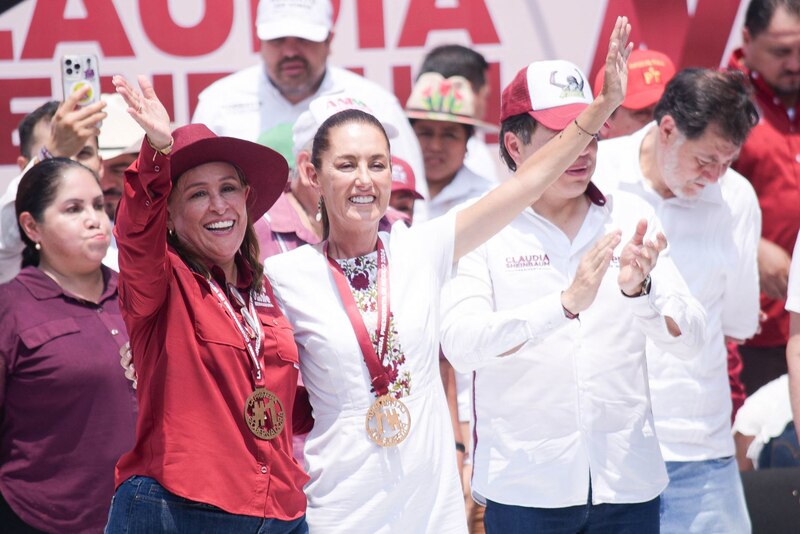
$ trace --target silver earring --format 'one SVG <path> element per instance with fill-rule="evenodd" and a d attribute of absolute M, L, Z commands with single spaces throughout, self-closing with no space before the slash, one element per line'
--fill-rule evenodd
<path fill-rule="evenodd" d="M 34 247 L 37 251 L 41 251 L 41 246 L 39 242 L 36 242 L 34 246 Z"/>
<path fill-rule="evenodd" d="M 320 196 L 320 198 L 318 202 L 318 210 L 316 214 L 315 213 L 315 218 L 316 222 L 321 222 L 322 220 L 322 210 L 324 206 L 323 200 Z"/>

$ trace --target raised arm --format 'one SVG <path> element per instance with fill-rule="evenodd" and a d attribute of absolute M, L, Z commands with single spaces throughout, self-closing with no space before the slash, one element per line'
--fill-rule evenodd
<path fill-rule="evenodd" d="M 149 316 L 157 311 L 166 298 L 168 282 L 168 264 L 166 234 L 167 226 L 167 200 L 171 187 L 169 157 L 157 151 L 156 148 L 165 149 L 170 145 L 172 140 L 167 112 L 156 96 L 151 84 L 143 77 L 138 78 L 142 92 L 135 91 L 122 76 L 115 76 L 113 80 L 118 93 L 122 95 L 129 107 L 128 112 L 145 131 L 147 136 L 144 142 L 138 159 L 125 175 L 125 190 L 118 209 L 117 220 L 114 230 L 119 250 L 120 278 L 120 301 L 127 313 L 140 317 Z"/>
<path fill-rule="evenodd" d="M 605 81 L 602 92 L 577 118 L 577 123 L 572 123 L 522 164 L 514 175 L 480 200 L 457 214 L 454 250 L 454 262 L 487 240 L 508 224 L 521 212 L 536 201 L 547 188 L 560 177 L 594 138 L 584 132 L 597 132 L 624 99 L 627 82 L 627 59 L 633 46 L 628 41 L 630 26 L 626 17 L 619 17 L 612 32 L 605 64 Z"/>

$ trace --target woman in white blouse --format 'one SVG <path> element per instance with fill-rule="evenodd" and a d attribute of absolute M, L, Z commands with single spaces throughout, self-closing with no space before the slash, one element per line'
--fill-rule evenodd
<path fill-rule="evenodd" d="M 458 259 L 496 233 L 539 197 L 574 161 L 617 106 L 622 102 L 626 86 L 629 26 L 626 18 L 619 18 L 612 33 L 606 64 L 606 83 L 600 96 L 567 128 L 523 164 L 514 176 L 467 209 L 412 228 L 394 224 L 390 233 L 378 232 L 378 223 L 389 203 L 391 180 L 389 142 L 378 120 L 362 111 L 348 110 L 334 115 L 321 125 L 313 144 L 312 159 L 304 169 L 320 192 L 328 239 L 320 245 L 308 246 L 268 259 L 264 268 L 294 329 L 301 357 L 301 368 L 314 411 L 315 423 L 306 445 L 308 521 L 311 532 L 466 532 L 466 524 L 451 427 L 438 373 L 438 334 L 439 292 Z"/>

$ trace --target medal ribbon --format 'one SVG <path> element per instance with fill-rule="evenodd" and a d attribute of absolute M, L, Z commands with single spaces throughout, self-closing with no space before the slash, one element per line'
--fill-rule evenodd
<path fill-rule="evenodd" d="M 258 358 L 263 339 L 263 332 L 254 303 L 255 291 L 251 289 L 249 295 L 249 306 L 245 306 L 244 300 L 235 287 L 230 286 L 230 290 L 241 304 L 242 317 L 253 332 L 254 338 L 249 335 L 245 326 L 238 318 L 229 300 L 215 281 L 209 278 L 208 283 L 218 300 L 227 311 L 244 340 L 251 363 L 251 371 L 256 387 L 265 387 L 265 380 L 261 365 Z"/>
<path fill-rule="evenodd" d="M 372 385 L 379 397 L 387 394 L 390 381 L 388 374 L 382 363 L 388 351 L 388 340 L 390 316 L 389 268 L 388 259 L 383 245 L 379 237 L 377 244 L 377 322 L 376 335 L 378 347 L 377 353 L 371 340 L 362 316 L 355 301 L 349 284 L 341 267 L 328 253 L 328 241 L 323 244 L 323 252 L 331 268 L 331 272 L 344 307 L 353 328 L 366 365 L 370 375 Z"/>

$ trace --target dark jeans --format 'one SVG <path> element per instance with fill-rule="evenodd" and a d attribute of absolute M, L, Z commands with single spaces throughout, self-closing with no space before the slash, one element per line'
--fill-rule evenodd
<path fill-rule="evenodd" d="M 292 521 L 284 521 L 276 519 L 230 514 L 214 506 L 189 500 L 172 494 L 152 478 L 133 476 L 120 485 L 113 498 L 105 533 L 110 534 L 190 533 L 219 534 L 231 533 L 240 534 L 254 533 L 261 534 L 308 534 L 308 528 L 304 516 Z"/>
<path fill-rule="evenodd" d="M 772 439 L 765 445 L 760 454 L 758 460 L 758 469 L 771 468 L 793 467 L 800 466 L 800 446 L 794 426 L 793 422 L 789 422 L 782 434 Z"/>
<path fill-rule="evenodd" d="M 487 500 L 484 522 L 487 534 L 650 534 L 658 534 L 660 530 L 660 497 L 643 503 L 623 504 L 605 504 L 591 505 L 591 487 L 587 504 L 583 505 L 552 509 L 527 507 L 502 504 Z"/>

